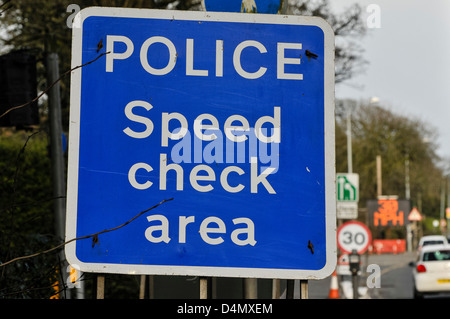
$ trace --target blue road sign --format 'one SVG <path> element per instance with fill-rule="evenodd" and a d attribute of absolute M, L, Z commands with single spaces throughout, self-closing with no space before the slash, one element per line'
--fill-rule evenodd
<path fill-rule="evenodd" d="M 229 12 L 248 12 L 257 13 L 276 14 L 280 12 L 284 0 L 202 0 L 203 7 L 206 11 Z"/>
<path fill-rule="evenodd" d="M 67 217 L 67 240 L 115 228 L 152 206 L 166 199 L 173 200 L 143 214 L 125 226 L 99 235 L 98 240 L 86 239 L 74 241 L 66 246 L 67 259 L 83 271 L 96 272 L 274 278 L 322 278 L 331 274 L 336 262 L 334 144 L 334 38 L 331 28 L 320 18 L 289 16 L 101 8 L 89 8 L 81 11 L 74 20 L 73 67 L 99 59 L 72 72 Z"/>

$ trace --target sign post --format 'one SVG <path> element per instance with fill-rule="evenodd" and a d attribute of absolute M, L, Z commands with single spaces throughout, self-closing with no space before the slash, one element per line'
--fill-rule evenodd
<path fill-rule="evenodd" d="M 74 20 L 73 67 L 91 61 L 104 52 L 104 57 L 72 73 L 67 226 L 67 240 L 111 229 L 164 199 L 174 198 L 117 230 L 101 234 L 93 240 L 74 241 L 65 247 L 68 260 L 86 272 L 299 279 L 320 279 L 332 274 L 336 261 L 334 143 L 334 37 L 331 28 L 324 20 L 312 17 L 112 8 L 89 8 L 79 12 Z"/>

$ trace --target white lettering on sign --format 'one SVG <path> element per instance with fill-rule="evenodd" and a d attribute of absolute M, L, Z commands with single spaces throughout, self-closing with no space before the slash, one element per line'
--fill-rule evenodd
<path fill-rule="evenodd" d="M 144 70 L 150 74 L 160 76 L 169 74 L 175 67 L 177 62 L 178 52 L 173 42 L 169 39 L 163 36 L 153 36 L 144 41 L 140 49 L 140 63 Z M 107 35 L 107 52 L 111 52 L 106 57 L 106 72 L 114 72 L 114 64 L 116 60 L 125 60 L 132 56 L 135 46 L 131 39 L 125 36 L 119 35 Z M 253 40 L 245 40 L 237 45 L 234 49 L 233 54 L 233 66 L 235 71 L 243 78 L 252 80 L 260 78 L 266 74 L 267 67 L 261 65 L 255 72 L 250 72 L 243 67 L 241 58 L 243 51 L 250 47 L 257 49 L 261 55 L 268 53 L 268 49 L 260 42 Z M 303 80 L 303 74 L 299 73 L 288 73 L 284 70 L 286 65 L 300 65 L 300 54 L 296 54 L 297 58 L 290 58 L 286 57 L 286 50 L 296 50 L 295 53 L 302 49 L 302 43 L 277 43 L 276 54 L 277 79 L 290 80 Z M 195 58 L 199 56 L 202 52 L 196 55 L 194 39 L 187 38 L 185 48 L 186 68 L 185 72 L 187 76 L 210 76 L 209 70 L 195 68 Z M 149 51 L 151 46 L 157 43 L 161 43 L 167 50 L 169 57 L 166 65 L 160 68 L 156 68 L 151 65 L 151 54 L 149 57 Z M 215 49 L 215 77 L 223 77 L 224 55 L 224 40 L 216 40 Z M 117 48 L 124 46 L 125 44 L 125 50 Z M 117 43 L 122 43 L 122 45 L 114 45 Z"/>
<path fill-rule="evenodd" d="M 186 75 L 201 76 L 208 76 L 208 70 L 195 70 L 194 67 L 194 44 L 193 39 L 187 39 L 186 42 Z"/>
<path fill-rule="evenodd" d="M 148 39 L 144 42 L 141 48 L 140 55 L 140 59 L 142 67 L 150 74 L 159 75 L 165 75 L 171 72 L 175 66 L 176 62 L 176 49 L 173 43 L 168 39 L 164 37 L 155 36 Z M 164 68 L 158 69 L 151 67 L 147 59 L 148 55 L 148 50 L 150 46 L 155 43 L 160 43 L 164 44 L 167 48 L 169 52 L 169 59 L 167 64 Z"/>
<path fill-rule="evenodd" d="M 224 123 L 223 130 L 228 140 L 234 143 L 245 142 L 253 131 L 255 137 L 263 144 L 278 145 L 281 141 L 281 107 L 274 107 L 274 116 L 263 116 L 256 120 L 254 129 L 250 130 L 248 119 L 240 115 L 232 115 Z M 201 141 L 213 141 L 206 146 L 204 151 L 194 148 L 195 153 L 205 153 L 209 148 L 209 154 L 216 153 L 207 157 L 209 158 L 219 155 L 217 162 L 222 162 L 222 157 L 218 145 L 222 146 L 222 141 L 217 145 L 209 146 L 221 135 L 220 125 L 216 117 L 210 114 L 201 114 L 194 120 L 193 129 L 195 136 Z M 186 118 L 180 113 L 163 113 L 161 115 L 161 147 L 167 147 L 170 140 L 179 140 L 189 135 L 189 126 Z M 258 157 L 254 154 L 249 156 L 250 162 L 250 171 L 248 184 L 251 193 L 258 193 L 260 184 L 266 189 L 269 194 L 277 194 L 267 178 L 278 170 L 278 166 L 258 167 Z M 137 100 L 127 104 L 124 113 L 130 121 L 144 124 L 146 130 L 136 131 L 128 127 L 122 131 L 132 138 L 141 139 L 149 137 L 153 131 L 154 127 L 153 122 L 147 117 L 134 114 L 133 109 L 137 107 L 141 107 L 148 111 L 153 109 L 152 105 L 144 101 Z M 184 168 L 178 163 L 169 161 L 166 153 L 161 153 L 159 164 L 159 190 L 167 190 L 167 175 L 175 173 L 175 190 L 184 191 Z M 189 182 L 193 189 L 200 192 L 211 192 L 215 187 L 214 183 L 218 178 L 210 166 L 202 164 L 194 167 L 189 174 Z M 128 171 L 128 179 L 131 186 L 139 190 L 145 190 L 153 186 L 153 183 L 143 177 L 141 171 L 151 172 L 154 168 L 149 164 L 141 162 L 133 165 Z M 242 182 L 235 186 L 231 186 L 228 182 L 228 176 L 232 171 L 241 176 L 246 174 L 242 169 L 236 166 L 228 166 L 223 169 L 219 179 L 220 184 L 225 191 L 232 193 L 241 192 L 245 187 L 245 183 Z M 183 148 L 183 154 L 190 154 L 185 150 L 190 149 L 190 138 L 188 138 L 188 147 L 183 139 L 177 147 Z M 267 134 L 262 127 L 267 124 L 273 126 L 271 134 Z M 176 121 L 177 129 L 172 131 L 168 130 L 171 121 Z M 237 131 L 249 133 L 246 135 L 234 135 Z M 233 125 L 237 120 L 241 125 Z M 207 120 L 212 124 L 203 124 Z M 215 161 L 205 161 L 211 164 Z M 261 146 L 260 151 L 265 149 Z M 273 148 L 271 153 L 275 153 Z M 278 158 L 277 153 L 274 158 Z M 274 162 L 278 165 L 278 160 Z"/>
<path fill-rule="evenodd" d="M 178 226 L 178 243 L 187 243 L 187 229 L 196 227 L 199 230 L 190 234 L 199 233 L 203 241 L 210 245 L 217 245 L 221 244 L 225 241 L 224 236 L 228 231 L 224 222 L 221 218 L 213 216 L 205 218 L 198 226 L 195 221 L 195 216 L 179 216 Z M 147 220 L 152 224 L 145 230 L 145 236 L 147 240 L 153 243 L 169 243 L 171 240 L 169 232 L 169 220 L 163 215 L 152 215 L 147 217 Z M 253 221 L 248 218 L 241 217 L 233 219 L 232 221 L 234 225 L 243 225 L 247 227 L 240 227 L 233 230 L 230 235 L 230 238 L 233 243 L 239 246 L 249 245 L 253 246 L 256 244 L 255 235 L 255 229 Z"/>
<path fill-rule="evenodd" d="M 167 190 L 167 175 L 171 172 L 175 172 L 175 187 L 177 191 L 184 191 L 184 171 L 183 167 L 176 163 L 167 164 L 167 154 L 160 154 L 160 161 L 159 190 Z M 206 185 L 200 185 L 198 181 L 216 182 L 216 177 L 215 173 L 210 166 L 204 165 L 196 165 L 191 171 L 189 175 L 189 182 L 194 189 L 200 192 L 210 192 L 215 188 L 210 182 Z M 250 185 L 251 193 L 258 193 L 258 185 L 262 184 L 269 194 L 276 194 L 275 190 L 267 179 L 275 170 L 275 168 L 268 167 L 262 172 L 258 174 L 258 162 L 256 158 L 252 158 L 251 161 Z M 136 178 L 138 170 L 142 169 L 148 172 L 154 171 L 151 165 L 144 163 L 137 163 L 131 167 L 128 174 L 128 178 L 130 185 L 139 190 L 144 190 L 149 188 L 154 184 L 148 180 L 144 182 L 138 182 Z M 231 172 L 235 172 L 239 175 L 244 175 L 245 173 L 242 169 L 236 166 L 229 166 L 224 169 L 220 175 L 220 183 L 223 189 L 227 192 L 234 193 L 242 191 L 246 186 L 239 184 L 236 186 L 230 186 L 228 182 L 228 176 Z M 200 171 L 206 172 L 206 175 L 203 174 L 199 175 Z"/>
<path fill-rule="evenodd" d="M 145 117 L 133 114 L 133 107 L 143 107 L 148 111 L 154 107 L 150 103 L 143 101 L 132 101 L 126 105 L 125 110 L 125 114 L 127 118 L 133 121 L 144 124 L 146 128 L 143 132 L 136 132 L 132 130 L 128 127 L 123 130 L 128 136 L 139 139 L 149 137 L 153 130 L 153 122 L 149 119 Z"/>
<path fill-rule="evenodd" d="M 300 58 L 286 58 L 284 52 L 287 49 L 295 49 L 299 50 L 303 48 L 301 43 L 278 43 L 277 47 L 278 51 L 277 58 L 277 78 L 285 79 L 298 80 L 303 80 L 303 74 L 295 74 L 285 73 L 285 68 L 283 67 L 287 64 L 300 64 L 301 62 Z"/>
<path fill-rule="evenodd" d="M 260 43 L 256 41 L 242 41 L 236 48 L 233 55 L 233 63 L 234 67 L 238 74 L 244 78 L 251 79 L 256 79 L 262 76 L 268 69 L 264 67 L 260 67 L 257 72 L 251 73 L 244 71 L 241 65 L 241 54 L 244 48 L 252 46 L 258 49 L 260 53 L 267 53 L 267 49 Z"/>
<path fill-rule="evenodd" d="M 134 46 L 132 41 L 128 38 L 124 36 L 107 36 L 107 46 L 106 50 L 111 53 L 106 55 L 106 72 L 113 72 L 113 61 L 116 60 L 121 59 L 125 59 L 129 58 L 132 54 L 134 50 Z M 115 42 L 121 42 L 125 44 L 126 48 L 125 52 L 119 53 L 115 52 L 114 50 L 114 46 Z"/>

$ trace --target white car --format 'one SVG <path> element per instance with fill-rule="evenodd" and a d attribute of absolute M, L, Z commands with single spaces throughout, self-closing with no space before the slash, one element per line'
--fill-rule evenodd
<path fill-rule="evenodd" d="M 426 236 L 423 236 L 420 240 L 418 246 L 418 250 L 420 251 L 422 247 L 429 245 L 435 245 L 444 244 L 448 244 L 447 238 L 445 236 L 439 235 L 430 235 Z"/>
<path fill-rule="evenodd" d="M 421 298 L 426 294 L 441 293 L 445 292 L 450 293 L 450 245 L 430 245 L 422 247 L 416 262 L 409 264 L 415 268 L 413 268 L 414 290 L 414 298 Z"/>

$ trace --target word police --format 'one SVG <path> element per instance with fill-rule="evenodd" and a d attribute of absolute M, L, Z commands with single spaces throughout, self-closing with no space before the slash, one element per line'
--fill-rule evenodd
<path fill-rule="evenodd" d="M 139 52 L 140 62 L 144 70 L 150 74 L 160 76 L 168 74 L 176 67 L 179 52 L 171 40 L 162 36 L 154 36 L 149 38 L 142 44 Z M 288 43 L 278 42 L 276 48 L 273 48 L 276 52 L 277 79 L 294 80 L 303 80 L 303 74 L 285 71 L 285 65 L 301 65 L 300 55 L 295 53 L 303 48 L 301 43 Z M 108 35 L 106 51 L 110 53 L 106 57 L 106 72 L 113 72 L 115 61 L 128 59 L 135 51 L 134 43 L 128 37 L 120 35 Z M 267 67 L 261 66 L 255 71 L 250 72 L 244 69 L 241 62 L 241 56 L 243 51 L 250 47 L 257 49 L 261 55 L 268 52 L 267 48 L 260 42 L 253 40 L 247 40 L 238 44 L 233 51 L 233 66 L 236 72 L 242 77 L 248 79 L 257 79 L 263 76 L 267 72 Z M 194 39 L 187 38 L 185 48 L 186 76 L 209 76 L 210 72 L 206 69 L 194 69 Z M 166 65 L 162 66 L 156 67 L 149 61 L 149 55 L 150 47 L 156 44 L 163 45 L 170 55 Z M 215 77 L 223 77 L 224 55 L 224 45 L 223 40 L 216 40 L 215 55 Z M 115 52 L 116 43 L 122 43 L 121 47 L 126 46 L 125 51 Z M 297 57 L 286 57 L 286 50 L 295 50 L 289 56 L 294 55 Z"/>

